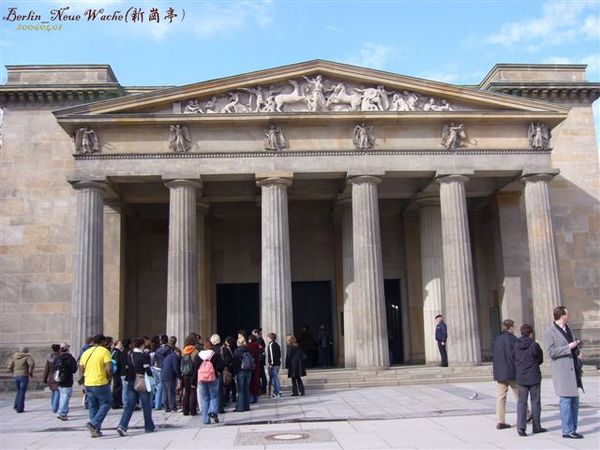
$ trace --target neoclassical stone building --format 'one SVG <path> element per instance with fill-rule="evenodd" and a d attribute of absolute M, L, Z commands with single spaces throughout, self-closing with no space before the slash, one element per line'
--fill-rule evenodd
<path fill-rule="evenodd" d="M 458 86 L 319 60 L 176 87 L 122 87 L 108 65 L 8 66 L 8 82 L 0 88 L 2 109 L 1 186 L 2 351 L 8 352 L 21 343 L 40 349 L 65 338 L 80 347 L 84 337 L 101 331 L 117 337 L 165 333 L 182 338 L 189 332 L 230 334 L 259 325 L 282 336 L 324 323 L 332 331 L 336 364 L 348 367 L 380 367 L 407 362 L 437 362 L 433 316 L 444 313 L 448 326 L 450 363 L 473 364 L 489 358 L 491 343 L 504 318 L 533 323 L 538 332 L 550 324 L 553 305 L 568 305 L 573 327 L 593 355 L 600 341 L 600 173 L 591 104 L 599 96 L 600 84 L 586 81 L 584 65 L 496 65 L 478 86 Z"/>

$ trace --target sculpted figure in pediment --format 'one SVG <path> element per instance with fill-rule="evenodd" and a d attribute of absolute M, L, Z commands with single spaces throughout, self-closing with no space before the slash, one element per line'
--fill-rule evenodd
<path fill-rule="evenodd" d="M 245 105 L 240 102 L 238 93 L 230 93 L 230 99 L 228 103 L 224 106 L 221 112 L 226 113 L 245 113 L 250 111 L 249 107 Z"/>
<path fill-rule="evenodd" d="M 294 80 L 289 80 L 289 82 L 293 88 L 293 92 L 286 94 L 279 94 L 274 97 L 275 107 L 276 111 L 280 112 L 284 112 L 282 108 L 286 105 L 291 104 L 299 103 L 301 102 L 310 107 L 309 100 L 301 90 L 298 81 Z"/>
<path fill-rule="evenodd" d="M 327 105 L 324 93 L 324 88 L 321 75 L 317 75 L 315 78 L 311 79 L 303 77 L 308 83 L 308 87 L 311 92 L 307 103 L 309 110 L 314 112 L 319 111 L 323 111 L 327 110 Z"/>
<path fill-rule="evenodd" d="M 198 100 L 194 99 L 188 102 L 183 111 L 184 114 L 199 114 L 203 112 L 201 108 L 201 106 Z"/>
<path fill-rule="evenodd" d="M 356 148 L 360 150 L 369 150 L 373 148 L 375 143 L 375 138 L 373 134 L 373 126 L 363 123 L 355 126 L 353 130 L 353 142 Z"/>
<path fill-rule="evenodd" d="M 345 84 L 340 82 L 336 86 L 332 88 L 332 93 L 328 98 L 326 104 L 327 107 L 331 107 L 335 105 L 349 105 L 351 111 L 358 111 L 360 108 L 362 100 L 362 95 L 356 92 L 352 92 L 347 88 Z"/>
<path fill-rule="evenodd" d="M 180 153 L 186 152 L 190 150 L 192 146 L 192 140 L 189 133 L 187 127 L 179 125 L 171 125 L 169 128 L 170 132 L 169 139 L 169 147 L 173 152 Z"/>
<path fill-rule="evenodd" d="M 375 88 L 355 89 L 357 92 L 362 93 L 361 108 L 362 111 L 386 111 L 389 107 L 388 96 L 387 98 L 388 93 L 384 88 L 380 85 Z"/>
<path fill-rule="evenodd" d="M 464 142 L 466 138 L 466 134 L 464 128 L 464 124 L 457 124 L 452 122 L 443 126 L 442 133 L 442 138 L 441 145 L 449 150 L 453 150 L 464 146 Z"/>
<path fill-rule="evenodd" d="M 548 129 L 545 124 L 539 123 L 534 122 L 529 125 L 528 132 L 528 139 L 530 147 L 536 149 L 545 149 L 549 148 L 550 141 L 551 135 Z"/>
<path fill-rule="evenodd" d="M 76 134 L 75 139 L 75 149 L 76 153 L 81 154 L 90 154 L 95 153 L 100 151 L 99 142 L 95 131 L 88 127 L 84 127 L 79 129 Z"/>
<path fill-rule="evenodd" d="M 430 98 L 428 102 L 423 105 L 423 110 L 426 111 L 434 111 L 438 112 L 443 111 L 450 111 L 454 109 L 452 108 L 451 108 L 449 104 L 446 100 L 442 100 L 438 103 L 435 98 Z"/>
<path fill-rule="evenodd" d="M 256 86 L 256 88 L 243 88 L 240 90 L 246 91 L 252 94 L 254 94 L 255 104 L 254 112 L 258 112 L 262 110 L 266 106 L 268 97 L 267 93 L 263 90 L 262 86 Z M 251 100 L 250 103 L 251 106 Z"/>

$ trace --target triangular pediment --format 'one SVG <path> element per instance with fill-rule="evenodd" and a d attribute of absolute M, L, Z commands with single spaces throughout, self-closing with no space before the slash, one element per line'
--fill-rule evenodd
<path fill-rule="evenodd" d="M 418 114 L 432 114 L 506 111 L 528 113 L 564 114 L 568 108 L 546 102 L 532 100 L 465 87 L 405 76 L 377 70 L 319 60 L 207 81 L 84 105 L 55 112 L 58 119 L 77 116 L 182 114 L 189 118 L 193 116 L 225 116 L 254 115 L 347 113 Z"/>

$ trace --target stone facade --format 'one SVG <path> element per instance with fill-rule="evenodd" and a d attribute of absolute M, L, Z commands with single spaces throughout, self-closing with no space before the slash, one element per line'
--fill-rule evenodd
<path fill-rule="evenodd" d="M 496 65 L 478 87 L 456 86 L 323 61 L 315 61 L 186 86 L 132 91 L 120 85 L 109 66 L 8 66 L 8 82 L 0 88 L 2 113 L 1 182 L 1 349 L 4 355 L 24 343 L 44 354 L 50 343 L 67 340 L 78 346 L 85 336 L 99 331 L 116 336 L 170 332 L 182 339 L 189 332 L 232 334 L 234 330 L 218 330 L 234 297 L 220 298 L 223 286 L 258 285 L 251 312 L 267 331 L 298 334 L 303 319 L 314 328 L 324 321 L 332 331 L 334 363 L 363 369 L 401 362 L 438 362 L 431 317 L 444 312 L 449 328 L 448 353 L 452 364 L 474 364 L 489 358 L 491 342 L 504 318 L 533 323 L 539 333 L 551 321 L 551 307 L 562 302 L 570 308 L 573 327 L 593 355 L 600 355 L 600 325 L 600 176 L 591 105 L 600 92 L 600 84 L 586 82 L 584 65 Z M 549 146 L 531 145 L 532 124 L 540 124 L 552 134 Z"/>

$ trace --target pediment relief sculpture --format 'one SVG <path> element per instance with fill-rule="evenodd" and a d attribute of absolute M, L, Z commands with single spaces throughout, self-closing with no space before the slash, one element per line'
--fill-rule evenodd
<path fill-rule="evenodd" d="M 173 152 L 177 153 L 181 153 L 188 152 L 192 147 L 192 141 L 187 127 L 179 125 L 171 125 L 169 128 L 170 133 L 169 136 L 169 147 Z"/>
<path fill-rule="evenodd" d="M 531 122 L 528 128 L 528 138 L 529 146 L 534 149 L 548 149 L 550 145 L 551 134 L 546 125 L 536 122 Z"/>
<path fill-rule="evenodd" d="M 84 127 L 79 129 L 75 135 L 75 152 L 78 154 L 90 154 L 99 152 L 100 150 L 99 142 L 95 131 L 88 127 Z"/>
<path fill-rule="evenodd" d="M 387 90 L 383 85 L 367 86 L 358 83 L 328 79 L 319 74 L 313 77 L 303 77 L 275 85 L 235 89 L 224 94 L 215 95 L 208 99 L 191 99 L 183 106 L 182 114 L 204 114 L 219 113 L 223 114 L 244 113 L 302 112 L 349 111 L 452 111 L 457 109 L 446 100 L 423 95 L 416 92 L 405 90 Z"/>

